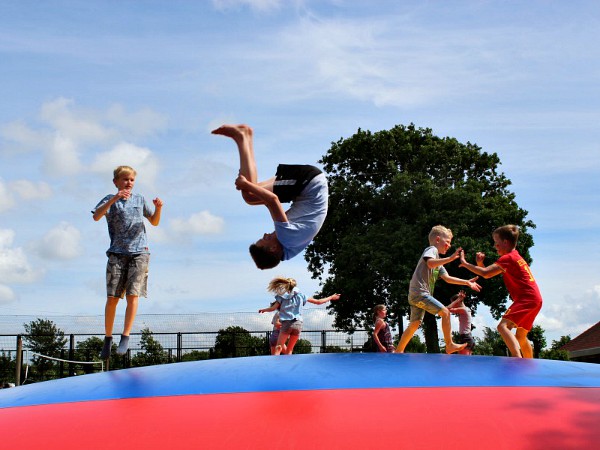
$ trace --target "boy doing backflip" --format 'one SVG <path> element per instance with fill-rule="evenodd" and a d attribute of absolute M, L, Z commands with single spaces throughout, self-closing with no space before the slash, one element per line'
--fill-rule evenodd
<path fill-rule="evenodd" d="M 467 280 L 450 276 L 443 266 L 448 263 L 459 258 L 462 249 L 457 249 L 455 253 L 445 258 L 440 258 L 440 254 L 444 256 L 451 246 L 452 232 L 447 228 L 441 225 L 432 227 L 428 237 L 430 246 L 425 249 L 420 258 L 409 285 L 410 322 L 403 334 L 396 349 L 396 353 L 403 353 L 407 345 L 422 322 L 425 312 L 440 316 L 442 321 L 442 328 L 446 347 L 445 351 L 449 354 L 463 350 L 468 345 L 465 343 L 460 345 L 453 342 L 451 332 L 450 313 L 444 305 L 432 296 L 433 287 L 436 280 L 436 268 L 440 278 L 450 284 L 465 285 L 478 292 L 482 288 L 476 283 L 477 277 Z"/>
<path fill-rule="evenodd" d="M 319 231 L 327 215 L 328 203 L 328 186 L 326 177 L 318 168 L 308 165 L 279 165 L 275 177 L 259 182 L 253 148 L 253 129 L 246 125 L 224 125 L 212 131 L 213 134 L 226 136 L 234 140 L 238 147 L 240 162 L 239 174 L 235 182 L 236 188 L 241 191 L 243 199 L 250 205 L 263 205 L 267 207 L 274 223 L 275 232 L 265 233 L 263 237 L 250 246 L 250 253 L 257 267 L 261 269 L 273 268 L 283 260 L 289 260 L 306 248 Z M 281 203 L 292 202 L 291 206 L 286 212 Z"/>
<path fill-rule="evenodd" d="M 528 265 L 516 249 L 519 235 L 519 228 L 514 225 L 506 225 L 496 229 L 492 235 L 499 258 L 496 262 L 486 267 L 484 264 L 485 254 L 480 252 L 476 254 L 476 265 L 466 262 L 463 251 L 460 256 L 461 266 L 486 279 L 501 274 L 513 302 L 502 318 L 497 328 L 513 357 L 533 358 L 533 350 L 527 336 L 533 325 L 534 320 L 542 306 L 542 298 L 537 284 Z M 516 328 L 516 334 L 511 333 L 512 328 Z"/>

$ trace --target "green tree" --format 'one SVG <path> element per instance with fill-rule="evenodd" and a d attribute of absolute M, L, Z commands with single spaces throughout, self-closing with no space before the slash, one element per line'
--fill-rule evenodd
<path fill-rule="evenodd" d="M 205 360 L 209 359 L 210 355 L 211 354 L 207 351 L 203 351 L 193 350 L 191 351 L 186 353 L 182 355 L 182 361 L 190 361 Z"/>
<path fill-rule="evenodd" d="M 89 362 L 96 361 L 100 361 L 100 355 L 103 345 L 103 340 L 95 335 L 85 340 L 78 342 L 76 346 L 75 355 L 76 360 Z M 82 367 L 83 372 L 87 374 L 99 371 L 101 371 L 101 365 L 94 365 L 84 364 Z"/>
<path fill-rule="evenodd" d="M 475 337 L 475 346 L 473 352 L 474 355 L 503 356 L 508 356 L 508 350 L 500 334 L 497 330 L 488 327 L 484 327 L 483 330 L 484 337 L 481 339 Z"/>
<path fill-rule="evenodd" d="M 428 244 L 427 237 L 432 225 L 443 224 L 453 230 L 455 247 L 463 246 L 472 261 L 475 252 L 482 251 L 491 257 L 495 256 L 491 235 L 495 227 L 509 223 L 519 225 L 522 230 L 518 251 L 530 263 L 529 249 L 532 245 L 532 238 L 527 230 L 534 227 L 534 223 L 525 220 L 527 212 L 517 206 L 514 194 L 507 190 L 511 182 L 497 169 L 501 161 L 495 153 L 482 152 L 480 147 L 470 143 L 463 144 L 452 138 L 438 138 L 429 130 L 410 126 L 399 125 L 390 130 L 373 133 L 359 129 L 352 137 L 334 142 L 321 161 L 329 177 L 330 205 L 327 219 L 320 232 L 305 252 L 309 270 L 323 283 L 322 294 L 341 291 L 344 300 L 328 305 L 335 313 L 335 327 L 348 331 L 365 327 L 370 322 L 372 305 L 385 302 L 396 314 L 390 323 L 404 329 L 403 319 L 409 311 L 407 300 L 408 284 L 421 253 Z M 484 289 L 482 294 L 468 292 L 474 315 L 480 302 L 487 305 L 497 319 L 506 308 L 507 292 L 499 276 L 482 282 Z M 429 351 L 439 351 L 436 321 L 431 317 L 425 324 L 425 338 Z M 447 300 L 458 288 L 439 281 L 436 288 L 436 297 Z M 471 279 L 471 274 L 454 262 L 446 267 L 452 275 Z"/>
<path fill-rule="evenodd" d="M 312 351 L 312 344 L 308 340 L 300 338 L 296 343 L 294 347 L 293 352 L 295 354 L 310 354 Z"/>
<path fill-rule="evenodd" d="M 539 325 L 535 325 L 529 332 L 527 337 L 533 344 L 533 352 L 534 358 L 539 358 L 542 351 L 546 346 L 546 339 L 544 335 L 544 329 Z"/>
<path fill-rule="evenodd" d="M 265 355 L 270 353 L 270 348 L 265 338 L 253 336 L 246 330 L 239 326 L 232 326 L 219 330 L 215 341 L 214 354 L 214 358 L 224 358 L 246 356 Z"/>
<path fill-rule="evenodd" d="M 148 327 L 141 330 L 142 334 L 140 345 L 143 351 L 136 353 L 132 360 L 132 366 L 138 367 L 141 366 L 146 366 L 164 364 L 168 362 L 168 355 L 166 351 L 164 351 L 163 346 L 154 338 L 152 333 Z"/>
<path fill-rule="evenodd" d="M 554 340 L 553 341 L 550 349 L 542 350 L 540 354 L 540 358 L 546 359 L 557 360 L 561 360 L 568 361 L 569 359 L 568 352 L 560 349 L 570 341 L 571 341 L 571 337 L 567 335 L 568 336 L 562 336 L 558 341 Z"/>
<path fill-rule="evenodd" d="M 6 383 L 15 383 L 16 363 L 15 358 L 8 354 L 3 351 L 0 355 L 0 389 Z"/>
<path fill-rule="evenodd" d="M 61 330 L 50 320 L 38 318 L 34 321 L 24 324 L 24 328 L 26 333 L 23 337 L 25 347 L 38 354 L 33 356 L 32 361 L 36 373 L 29 376 L 29 381 L 40 381 L 46 379 L 46 374 L 58 364 L 40 355 L 57 358 L 61 356 L 61 351 L 64 347 L 67 341 L 62 330 Z"/>

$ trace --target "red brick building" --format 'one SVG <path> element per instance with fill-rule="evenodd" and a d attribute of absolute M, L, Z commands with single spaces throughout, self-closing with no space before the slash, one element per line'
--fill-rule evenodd
<path fill-rule="evenodd" d="M 587 330 L 564 345 L 561 349 L 567 351 L 570 359 L 574 361 L 596 363 L 600 363 L 600 321 Z"/>

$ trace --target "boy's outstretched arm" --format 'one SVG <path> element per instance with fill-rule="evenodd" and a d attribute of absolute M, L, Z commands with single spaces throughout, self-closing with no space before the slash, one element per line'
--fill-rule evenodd
<path fill-rule="evenodd" d="M 481 287 L 476 281 L 479 277 L 475 277 L 469 280 L 459 278 L 448 275 L 444 275 L 439 277 L 449 284 L 463 285 L 467 286 L 471 289 L 477 292 L 481 292 Z"/>
<path fill-rule="evenodd" d="M 277 222 L 288 222 L 287 216 L 283 207 L 277 195 L 255 183 L 248 181 L 241 173 L 236 180 L 235 184 L 237 189 L 248 192 L 265 204 L 269 211 L 273 220 Z"/>
<path fill-rule="evenodd" d="M 477 260 L 478 264 L 482 265 L 475 265 L 468 263 L 465 259 L 463 250 L 460 255 L 460 263 L 459 267 L 463 267 L 477 275 L 481 276 L 487 279 L 500 274 L 503 273 L 502 268 L 495 263 L 488 266 L 483 266 L 483 254 L 478 253 Z"/>
<path fill-rule="evenodd" d="M 462 252 L 462 248 L 458 248 L 452 255 L 444 258 L 428 258 L 427 260 L 427 264 L 428 268 L 433 269 L 437 267 L 442 266 L 459 258 L 460 256 L 460 252 Z"/>

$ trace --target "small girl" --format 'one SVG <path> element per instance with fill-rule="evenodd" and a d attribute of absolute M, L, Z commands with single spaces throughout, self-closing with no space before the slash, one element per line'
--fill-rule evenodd
<path fill-rule="evenodd" d="M 375 321 L 375 327 L 373 335 L 373 339 L 378 348 L 378 352 L 387 352 L 392 353 L 394 352 L 394 348 L 391 331 L 389 325 L 384 320 L 387 314 L 387 306 L 380 304 L 373 307 L 373 317 Z"/>
<path fill-rule="evenodd" d="M 302 314 L 302 309 L 307 302 L 319 305 L 330 301 L 334 301 L 340 299 L 340 294 L 334 294 L 323 299 L 308 298 L 296 288 L 296 280 L 291 278 L 275 277 L 269 284 L 267 290 L 275 295 L 275 302 L 268 308 L 260 309 L 258 313 L 263 313 L 272 311 L 279 309 L 281 325 L 279 332 L 279 337 L 275 349 L 274 355 L 279 355 L 283 352 L 288 355 L 292 354 L 293 349 L 301 334 L 303 321 Z M 288 339 L 287 348 L 284 350 L 284 345 Z"/>

